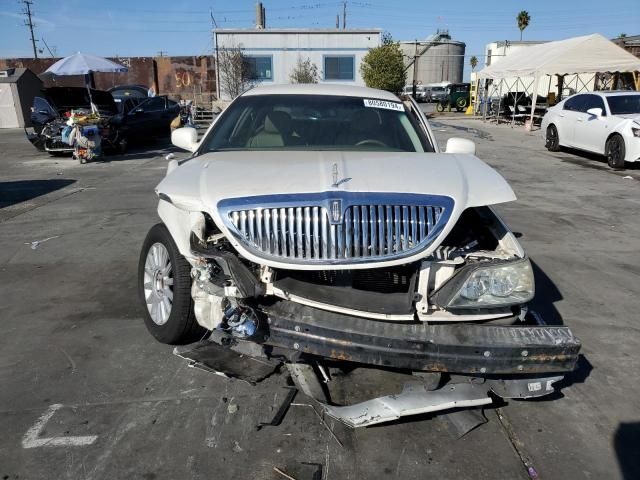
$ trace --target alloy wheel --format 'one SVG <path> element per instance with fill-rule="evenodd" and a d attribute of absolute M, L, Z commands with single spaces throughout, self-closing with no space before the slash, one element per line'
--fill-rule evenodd
<path fill-rule="evenodd" d="M 169 253 L 166 247 L 160 243 L 154 243 L 150 248 L 146 256 L 144 274 L 144 292 L 146 305 L 152 320 L 158 325 L 164 325 L 168 320 L 171 313 L 173 301 L 173 273 Z"/>

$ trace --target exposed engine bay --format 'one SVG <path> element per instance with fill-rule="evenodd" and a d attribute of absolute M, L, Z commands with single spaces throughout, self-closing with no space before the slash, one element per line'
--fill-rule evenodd
<path fill-rule="evenodd" d="M 488 207 L 466 209 L 450 233 L 431 255 L 420 261 L 393 267 L 350 270 L 296 270 L 265 267 L 242 259 L 236 252 L 209 216 L 203 216 L 202 228 L 191 236 L 191 247 L 198 260 L 192 271 L 193 279 L 192 294 L 195 304 L 196 317 L 201 325 L 209 330 L 221 327 L 241 336 L 247 332 L 246 327 L 239 327 L 238 320 L 248 321 L 261 311 L 263 306 L 273 303 L 273 297 L 323 310 L 388 321 L 412 322 L 491 321 L 503 319 L 502 324 L 522 322 L 527 311 L 520 305 L 485 310 L 477 308 L 448 311 L 443 285 L 462 270 L 490 264 L 512 261 L 522 257 L 523 253 L 508 231 Z"/>

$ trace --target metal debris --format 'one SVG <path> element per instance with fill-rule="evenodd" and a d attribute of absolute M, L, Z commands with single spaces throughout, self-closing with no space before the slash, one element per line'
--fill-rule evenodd
<path fill-rule="evenodd" d="M 488 422 L 488 421 L 481 410 L 458 410 L 449 413 L 443 416 L 443 419 L 447 420 L 455 436 L 459 439 L 476 428 Z"/>
<path fill-rule="evenodd" d="M 41 240 L 38 240 L 30 242 L 26 242 L 23 244 L 27 245 L 31 245 L 30 246 L 32 250 L 36 250 L 40 244 L 48 241 L 52 239 L 58 238 L 60 237 L 56 235 L 56 236 L 49 237 Z"/>
<path fill-rule="evenodd" d="M 296 480 L 295 478 L 289 475 L 282 470 L 277 467 L 273 467 L 273 470 L 285 478 L 289 480 Z"/>
<path fill-rule="evenodd" d="M 297 389 L 292 387 L 288 387 L 288 392 L 284 399 L 273 418 L 269 423 L 261 422 L 256 428 L 257 431 L 261 430 L 265 426 L 279 426 L 281 423 L 298 391 Z"/>
<path fill-rule="evenodd" d="M 323 417 L 316 409 L 313 405 L 309 404 L 299 403 L 291 403 L 292 406 L 303 406 L 310 407 L 314 412 L 319 419 L 322 424 L 329 432 L 334 439 L 340 446 L 340 447 L 344 448 L 344 445 L 335 434 L 326 422 Z"/>

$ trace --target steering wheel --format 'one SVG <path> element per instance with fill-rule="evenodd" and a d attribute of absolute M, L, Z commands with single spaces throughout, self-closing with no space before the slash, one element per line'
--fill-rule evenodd
<path fill-rule="evenodd" d="M 366 139 L 356 143 L 355 146 L 372 145 L 384 147 L 389 147 L 383 142 L 378 140 L 372 139 Z"/>

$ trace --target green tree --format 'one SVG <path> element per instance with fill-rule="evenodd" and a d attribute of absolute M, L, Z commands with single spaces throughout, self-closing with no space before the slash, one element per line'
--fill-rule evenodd
<path fill-rule="evenodd" d="M 627 37 L 627 34 L 625 33 L 621 33 L 618 38 L 622 39 Z"/>
<path fill-rule="evenodd" d="M 382 45 L 387 45 L 395 43 L 390 32 L 386 31 L 382 33 L 381 38 Z"/>
<path fill-rule="evenodd" d="M 529 14 L 527 11 L 523 10 L 517 16 L 517 24 L 520 31 L 520 39 L 522 42 L 522 37 L 523 31 L 527 28 L 529 24 L 531 19 Z"/>
<path fill-rule="evenodd" d="M 297 63 L 290 75 L 291 82 L 295 84 L 301 84 L 318 83 L 319 74 L 317 65 L 308 58 L 304 60 L 300 57 L 298 57 Z"/>
<path fill-rule="evenodd" d="M 395 93 L 401 91 L 405 85 L 406 75 L 402 53 L 398 42 L 393 42 L 388 35 L 386 35 L 381 46 L 370 49 L 363 59 L 360 68 L 361 73 L 366 85 L 369 87 L 390 91 Z"/>
<path fill-rule="evenodd" d="M 478 60 L 476 56 L 472 56 L 470 59 L 470 63 L 472 70 L 473 71 L 474 71 L 478 63 Z"/>

